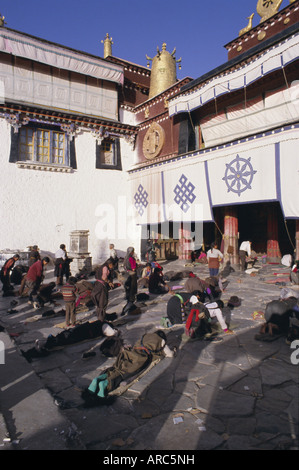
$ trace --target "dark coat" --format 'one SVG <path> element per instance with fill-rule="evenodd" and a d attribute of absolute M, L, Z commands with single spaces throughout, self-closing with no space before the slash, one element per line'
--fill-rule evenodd
<path fill-rule="evenodd" d="M 107 369 L 98 377 L 93 380 L 88 388 L 89 392 L 94 393 L 96 396 L 104 398 L 110 392 L 117 388 L 121 382 L 140 373 L 146 367 L 155 359 L 164 356 L 163 349 L 166 343 L 166 337 L 162 331 L 157 331 L 157 332 L 145 334 L 132 348 L 127 348 L 120 352 L 113 366 Z"/>
<path fill-rule="evenodd" d="M 97 280 L 91 293 L 91 298 L 95 304 L 96 306 L 96 313 L 98 320 L 104 321 L 103 320 L 105 319 L 107 304 L 108 306 L 108 288 L 107 284 L 103 281 Z"/>

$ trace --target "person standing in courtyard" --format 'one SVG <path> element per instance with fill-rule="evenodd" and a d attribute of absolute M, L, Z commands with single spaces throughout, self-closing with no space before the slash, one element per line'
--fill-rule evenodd
<path fill-rule="evenodd" d="M 110 259 L 112 259 L 114 264 L 114 269 L 117 273 L 118 271 L 118 266 L 119 258 L 114 244 L 110 244 L 109 246 L 110 254 Z"/>
<path fill-rule="evenodd" d="M 252 242 L 249 240 L 247 241 L 243 241 L 240 246 L 239 250 L 239 254 L 241 265 L 241 271 L 245 271 L 246 269 L 247 264 L 246 261 L 246 257 L 251 257 L 251 246 Z"/>
<path fill-rule="evenodd" d="M 208 265 L 210 273 L 210 276 L 218 276 L 220 263 L 223 259 L 223 255 L 221 251 L 218 248 L 217 242 L 213 242 L 210 249 L 207 253 Z"/>
<path fill-rule="evenodd" d="M 124 268 L 128 276 L 126 280 L 124 285 L 126 294 L 126 299 L 128 303 L 134 303 L 136 297 L 137 291 L 137 264 L 136 260 L 134 256 L 134 247 L 128 247 L 126 256 L 124 260 Z"/>
<path fill-rule="evenodd" d="M 70 264 L 72 260 L 71 258 L 68 258 L 66 250 L 65 244 L 61 244 L 59 249 L 56 251 L 55 256 L 55 262 L 54 275 L 56 278 L 56 286 L 63 285 L 63 277 L 65 274 L 66 280 L 67 281 L 68 281 L 70 274 Z"/>
<path fill-rule="evenodd" d="M 62 295 L 65 303 L 65 319 L 66 327 L 75 326 L 76 322 L 76 291 L 77 293 L 76 285 L 77 279 L 74 277 L 70 277 L 66 284 L 61 288 Z"/>
<path fill-rule="evenodd" d="M 31 250 L 29 254 L 29 260 L 28 265 L 29 267 L 33 265 L 36 261 L 40 260 L 41 258 L 37 245 L 33 245 Z"/>

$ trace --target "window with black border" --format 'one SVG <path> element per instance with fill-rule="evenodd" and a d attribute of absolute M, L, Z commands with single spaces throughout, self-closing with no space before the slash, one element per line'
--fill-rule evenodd
<path fill-rule="evenodd" d="M 50 167 L 77 169 L 76 161 L 75 144 L 74 139 L 71 141 L 66 132 L 61 131 L 60 125 L 53 125 L 42 123 L 31 123 L 21 127 L 16 134 L 11 128 L 11 145 L 9 161 L 15 163 L 24 164 L 24 166 L 39 165 L 43 168 Z"/>
<path fill-rule="evenodd" d="M 121 162 L 120 147 L 120 142 L 119 138 L 105 138 L 100 144 L 96 144 L 96 169 L 106 169 L 121 170 L 122 168 Z"/>

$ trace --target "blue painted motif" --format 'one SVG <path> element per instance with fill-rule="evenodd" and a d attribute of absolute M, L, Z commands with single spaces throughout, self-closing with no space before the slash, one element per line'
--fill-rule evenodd
<path fill-rule="evenodd" d="M 195 186 L 190 182 L 188 182 L 188 178 L 183 174 L 182 174 L 179 180 L 179 184 L 176 185 L 173 191 L 174 191 L 175 195 L 174 201 L 178 204 L 185 214 L 188 210 L 189 210 L 190 206 L 194 201 L 196 199 L 196 195 L 194 193 Z"/>
<path fill-rule="evenodd" d="M 238 154 L 237 157 L 229 163 L 226 166 L 225 176 L 221 179 L 225 181 L 229 192 L 231 191 L 235 193 L 240 197 L 241 193 L 248 189 L 252 189 L 251 185 L 253 178 L 257 171 L 253 169 L 251 162 L 251 158 L 246 159 L 240 158 Z"/>
<path fill-rule="evenodd" d="M 140 184 L 134 196 L 135 203 L 134 205 L 140 216 L 142 216 L 145 210 L 148 205 L 148 194 L 147 192 L 141 184 Z"/>

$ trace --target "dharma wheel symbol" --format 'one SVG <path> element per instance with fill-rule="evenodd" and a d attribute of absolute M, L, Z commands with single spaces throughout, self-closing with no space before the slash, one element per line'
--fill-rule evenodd
<path fill-rule="evenodd" d="M 226 164 L 226 168 L 225 175 L 222 179 L 226 184 L 229 192 L 231 191 L 238 194 L 239 198 L 242 193 L 248 189 L 252 189 L 251 184 L 253 180 L 254 175 L 257 171 L 253 169 L 251 162 L 251 158 L 245 159 L 238 156 L 228 164 Z"/>

